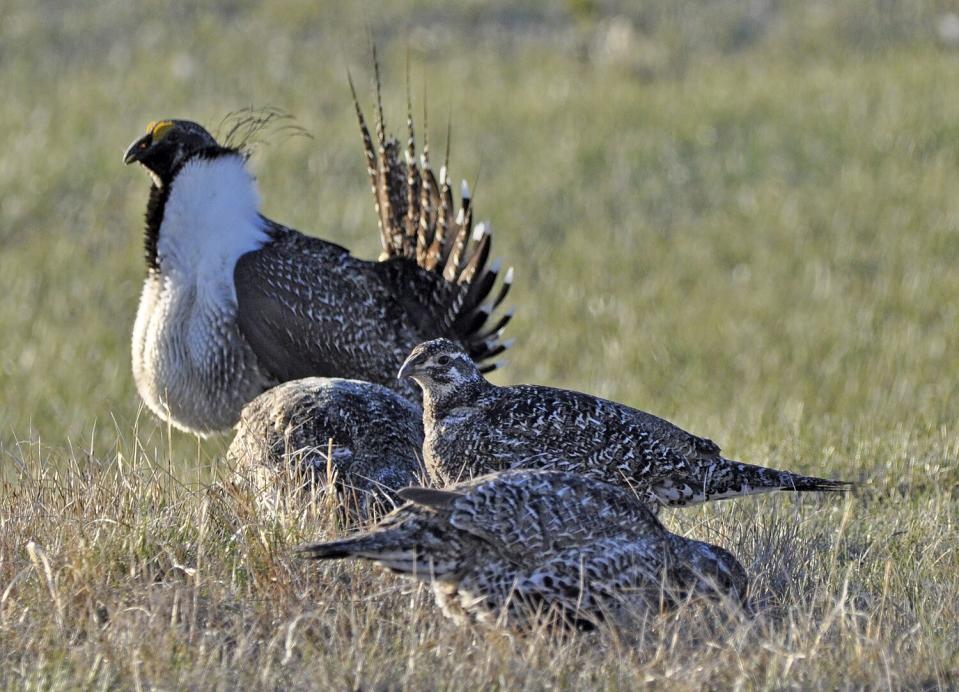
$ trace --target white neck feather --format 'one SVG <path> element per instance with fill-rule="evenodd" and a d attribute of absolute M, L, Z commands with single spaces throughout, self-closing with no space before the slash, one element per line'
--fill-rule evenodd
<path fill-rule="evenodd" d="M 197 289 L 212 288 L 223 283 L 228 283 L 234 298 L 232 277 L 236 262 L 241 255 L 260 248 L 269 239 L 259 214 L 259 196 L 255 179 L 246 167 L 244 158 L 238 154 L 229 154 L 210 159 L 196 158 L 187 162 L 173 180 L 164 211 L 157 242 L 158 261 L 161 273 L 175 281 L 196 282 Z"/>
<path fill-rule="evenodd" d="M 142 398 L 154 412 L 181 428 L 204 432 L 225 428 L 235 422 L 243 405 L 266 387 L 268 380 L 258 369 L 255 357 L 236 327 L 237 297 L 233 274 L 239 256 L 262 247 L 269 237 L 258 211 L 259 200 L 255 182 L 240 155 L 225 155 L 212 159 L 195 159 L 186 163 L 171 184 L 157 238 L 157 257 L 159 272 L 150 272 L 145 281 L 133 333 L 132 352 L 134 376 Z"/>

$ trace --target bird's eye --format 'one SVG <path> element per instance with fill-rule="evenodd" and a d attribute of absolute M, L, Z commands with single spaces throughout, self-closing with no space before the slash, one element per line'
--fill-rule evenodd
<path fill-rule="evenodd" d="M 447 355 L 442 355 L 437 358 L 437 363 L 440 365 L 448 365 L 451 361 L 450 357 Z"/>
<path fill-rule="evenodd" d="M 146 149 L 149 145 L 150 144 L 146 141 L 141 141 L 138 146 L 138 148 L 142 150 Z"/>

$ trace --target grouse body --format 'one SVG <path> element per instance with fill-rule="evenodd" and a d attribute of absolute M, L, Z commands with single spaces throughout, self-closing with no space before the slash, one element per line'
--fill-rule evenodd
<path fill-rule="evenodd" d="M 266 391 L 245 406 L 227 455 L 241 476 L 254 482 L 261 504 L 271 509 L 279 492 L 290 487 L 289 480 L 309 498 L 332 489 L 349 518 L 364 521 L 374 513 L 382 515 L 398 505 L 396 491 L 401 488 L 422 483 L 426 475 L 420 459 L 423 438 L 420 407 L 391 390 L 373 383 L 333 378 L 306 378 L 281 384 Z"/>
<path fill-rule="evenodd" d="M 449 336 L 490 369 L 490 360 L 506 348 L 500 337 L 509 313 L 492 323 L 489 317 L 508 292 L 512 271 L 498 284 L 499 264 L 489 263 L 490 235 L 485 225 L 472 226 L 472 209 L 465 183 L 459 210 L 454 203 L 445 165 L 436 180 L 425 147 L 420 164 L 416 163 L 411 117 L 406 151 L 385 136 L 380 107 L 376 145 L 356 104 L 383 242 L 381 261 L 358 260 L 344 248 L 278 224 L 260 214 L 257 188 L 244 150 L 219 144 L 201 125 L 183 120 L 156 121 L 126 152 L 124 162 L 142 164 L 153 178 L 146 215 L 146 274 L 133 334 L 133 368 L 138 390 L 150 409 L 179 428 L 205 434 L 233 426 L 245 404 L 273 384 L 307 376 L 344 377 L 377 382 L 418 400 L 419 392 L 407 383 L 397 383 L 393 375 L 410 349 L 425 338 Z"/>
<path fill-rule="evenodd" d="M 805 476 L 726 459 L 715 442 L 691 434 L 661 418 L 627 406 L 579 392 L 534 385 L 499 387 L 487 381 L 466 352 L 450 340 L 438 339 L 416 346 L 402 367 L 398 376 L 412 378 L 424 389 L 424 460 L 433 480 L 441 485 L 499 470 L 514 468 L 539 468 L 578 473 L 629 487 L 646 498 L 652 507 L 684 505 L 770 491 L 834 491 L 846 488 L 847 483 Z"/>
<path fill-rule="evenodd" d="M 733 555 L 721 548 L 667 532 L 650 510 L 629 491 L 582 475 L 535 470 L 501 472 L 462 483 L 444 490 L 408 488 L 398 493 L 410 502 L 391 513 L 375 529 L 344 540 L 305 546 L 299 550 L 308 557 L 319 559 L 354 558 L 374 561 L 393 571 L 430 582 L 443 612 L 456 619 L 521 628 L 544 621 L 590 629 L 602 620 L 614 620 L 670 605 L 692 596 L 727 597 L 738 603 L 746 596 L 747 574 Z"/>

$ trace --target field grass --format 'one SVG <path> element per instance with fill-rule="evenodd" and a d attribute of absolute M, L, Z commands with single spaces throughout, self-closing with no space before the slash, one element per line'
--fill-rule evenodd
<path fill-rule="evenodd" d="M 709 2 L 523 2 L 387 3 L 217 2 L 202 7 L 9 0 L 0 7 L 0 628 L 0 682 L 6 687 L 526 688 L 565 687 L 948 687 L 959 685 L 959 212 L 959 53 L 949 41 L 949 3 Z M 267 215 L 375 257 L 379 244 L 345 74 L 368 80 L 367 33 L 375 36 L 385 68 L 388 122 L 401 125 L 407 50 L 417 99 L 427 81 L 434 147 L 443 149 L 447 115 L 453 113 L 452 172 L 474 182 L 477 213 L 493 221 L 495 253 L 516 266 L 514 348 L 497 382 L 534 381 L 590 391 L 650 410 L 720 442 L 730 457 L 858 482 L 852 496 L 750 499 L 668 514 L 671 528 L 724 544 L 740 556 L 753 578 L 754 617 L 694 607 L 654 620 L 644 632 L 514 638 L 459 628 L 441 618 L 427 592 L 362 565 L 304 565 L 290 553 L 295 543 L 341 532 L 322 507 L 262 516 L 246 491 L 231 486 L 220 458 L 229 438 L 200 440 L 168 430 L 140 408 L 129 370 L 129 336 L 142 276 L 141 229 L 148 182 L 143 172 L 121 166 L 121 153 L 152 118 L 185 117 L 214 125 L 229 111 L 252 104 L 277 106 L 293 113 L 314 138 L 275 139 L 254 156 Z"/>

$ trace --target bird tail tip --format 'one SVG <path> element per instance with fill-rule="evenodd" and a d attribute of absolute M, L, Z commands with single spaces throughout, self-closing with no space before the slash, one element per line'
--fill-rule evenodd
<path fill-rule="evenodd" d="M 321 560 L 350 558 L 354 556 L 354 547 L 355 539 L 347 539 L 343 540 L 299 545 L 294 550 L 297 555 L 305 559 Z"/>

